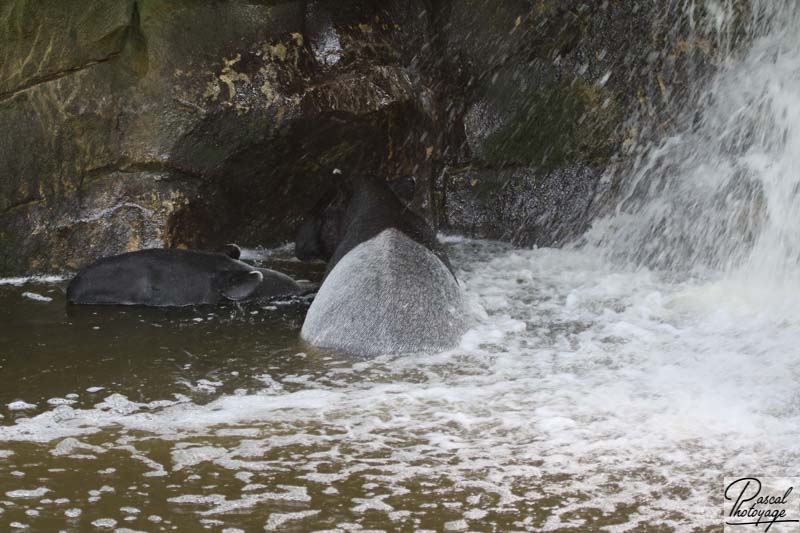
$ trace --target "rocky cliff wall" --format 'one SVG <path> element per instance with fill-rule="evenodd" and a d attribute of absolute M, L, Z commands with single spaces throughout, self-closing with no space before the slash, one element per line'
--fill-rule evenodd
<path fill-rule="evenodd" d="M 657 0 L 560 1 L 538 0 L 346 0 L 334 1 L 266 0 L 37 0 L 0 0 L 0 275 L 75 269 L 97 257 L 145 247 L 190 246 L 213 248 L 231 240 L 247 246 L 284 243 L 334 178 L 332 169 L 377 174 L 388 180 L 414 175 L 418 185 L 413 207 L 445 229 L 525 244 L 558 245 L 581 232 L 596 211 L 596 199 L 613 190 L 613 166 L 644 130 L 638 117 L 650 114 L 655 128 L 666 122 L 658 102 L 680 97 L 681 86 L 711 55 L 675 11 Z"/>

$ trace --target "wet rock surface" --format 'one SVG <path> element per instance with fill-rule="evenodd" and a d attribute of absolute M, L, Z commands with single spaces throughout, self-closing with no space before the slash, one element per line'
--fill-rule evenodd
<path fill-rule="evenodd" d="M 390 176 L 403 156 L 408 128 L 424 116 L 417 104 L 412 83 L 391 43 L 393 26 L 381 18 L 383 11 L 370 3 L 335 10 L 336 18 L 320 28 L 304 27 L 316 4 L 300 1 L 211 3 L 153 0 L 84 3 L 73 1 L 31 3 L 15 0 L 0 6 L 4 28 L 0 35 L 0 132 L 0 273 L 75 269 L 99 256 L 154 246 L 214 246 L 232 239 L 247 245 L 278 243 L 287 240 L 302 215 L 317 199 L 319 190 L 336 166 L 358 167 Z M 337 43 L 338 62 L 322 56 L 316 43 L 322 38 Z"/>
<path fill-rule="evenodd" d="M 507 241 L 520 246 L 561 246 L 584 229 L 597 185 L 596 171 L 589 167 L 576 165 L 572 167 L 563 167 L 543 175 L 528 167 L 511 167 L 500 170 L 471 168 L 449 171 L 446 182 L 443 227 L 451 228 L 477 237 Z"/>
<path fill-rule="evenodd" d="M 521 245 L 559 245 L 581 234 L 595 216 L 613 204 L 619 178 L 636 155 L 634 150 L 650 139 L 668 133 L 674 124 L 666 109 L 688 98 L 687 81 L 712 70 L 715 52 L 707 39 L 709 12 L 701 1 L 690 14 L 684 7 L 656 1 L 509 1 L 456 0 L 440 4 L 438 12 L 439 46 L 448 62 L 446 87 L 449 131 L 459 133 L 449 137 L 436 184 L 442 224 L 447 230 L 512 241 Z"/>
<path fill-rule="evenodd" d="M 335 167 L 392 180 L 414 175 L 418 183 L 411 207 L 446 230 L 511 240 L 523 245 L 561 244 L 586 226 L 598 191 L 613 191 L 613 179 L 599 181 L 627 141 L 644 133 L 631 130 L 630 116 L 679 91 L 687 55 L 708 55 L 703 48 L 681 38 L 686 32 L 666 10 L 633 2 L 425 1 L 279 1 L 198 3 L 187 0 L 59 1 L 8 0 L 0 10 L 0 275 L 76 269 L 102 256 L 149 247 L 216 247 L 231 240 L 249 246 L 285 243 L 331 183 Z"/>

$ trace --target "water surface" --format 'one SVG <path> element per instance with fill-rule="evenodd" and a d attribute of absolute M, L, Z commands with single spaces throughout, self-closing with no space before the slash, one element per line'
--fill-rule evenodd
<path fill-rule="evenodd" d="M 221 309 L 152 310 L 107 308 L 67 313 L 63 301 L 63 284 L 0 286 L 3 323 L 9 325 L 0 356 L 6 389 L 1 392 L 0 449 L 0 529 L 19 522 L 38 530 L 81 529 L 100 519 L 134 530 L 271 529 L 294 531 L 376 529 L 621 531 L 645 527 L 666 531 L 720 527 L 722 476 L 752 473 L 783 475 L 800 459 L 797 344 L 800 339 L 800 317 L 777 313 L 758 296 L 713 279 L 673 281 L 646 270 L 623 271 L 602 261 L 596 252 L 567 250 L 517 250 L 499 243 L 452 239 L 448 246 L 469 300 L 475 323 L 456 351 L 428 356 L 388 356 L 367 360 L 311 350 L 297 339 L 306 303 Z M 26 290 L 54 298 L 49 304 L 21 297 Z M 6 404 L 21 400 L 36 407 L 11 411 Z"/>

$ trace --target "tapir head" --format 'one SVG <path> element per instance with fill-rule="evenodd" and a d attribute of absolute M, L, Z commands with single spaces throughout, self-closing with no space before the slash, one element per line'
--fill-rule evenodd
<path fill-rule="evenodd" d="M 412 176 L 387 182 L 365 177 L 339 177 L 336 183 L 323 196 L 310 212 L 304 217 L 304 221 L 298 230 L 295 242 L 295 254 L 299 260 L 320 259 L 326 261 L 330 259 L 341 242 L 346 231 L 346 214 L 356 193 L 367 187 L 377 187 L 395 195 L 405 205 L 413 200 L 416 182 Z"/>
<path fill-rule="evenodd" d="M 260 271 L 254 270 L 249 272 L 245 271 L 229 271 L 222 274 L 220 279 L 221 287 L 221 294 L 229 300 L 236 301 L 244 300 L 253 295 L 264 280 L 263 274 Z"/>
<path fill-rule="evenodd" d="M 348 195 L 342 190 L 335 189 L 328 192 L 306 216 L 296 235 L 295 246 L 295 254 L 299 260 L 309 260 L 320 259 L 326 261 L 330 259 L 338 245 L 341 241 L 344 233 L 344 216 L 346 211 Z"/>

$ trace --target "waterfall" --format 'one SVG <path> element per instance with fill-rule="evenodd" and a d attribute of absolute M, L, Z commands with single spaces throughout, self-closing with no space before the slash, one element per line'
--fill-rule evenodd
<path fill-rule="evenodd" d="M 642 150 L 631 171 L 622 179 L 622 191 L 615 212 L 597 222 L 588 235 L 588 241 L 603 248 L 614 260 L 673 273 L 711 272 L 730 278 L 774 280 L 797 277 L 800 264 L 800 5 L 794 0 L 752 0 L 746 21 L 736 17 L 734 10 L 743 3 L 729 1 L 705 2 L 706 26 L 697 30 L 712 40 L 719 57 L 714 75 L 695 90 L 686 109 L 672 110 L 678 121 L 673 134 Z M 731 37 L 737 30 L 746 36 L 738 46 L 731 46 Z M 693 14 L 696 7 L 692 1 L 688 8 Z"/>

